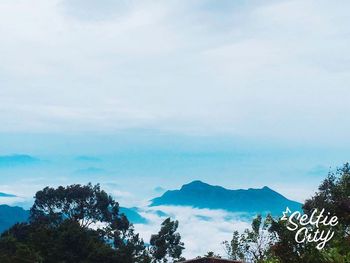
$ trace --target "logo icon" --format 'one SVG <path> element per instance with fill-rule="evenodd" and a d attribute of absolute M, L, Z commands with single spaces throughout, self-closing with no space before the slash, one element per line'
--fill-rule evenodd
<path fill-rule="evenodd" d="M 281 221 L 287 221 L 287 230 L 295 232 L 295 241 L 298 243 L 317 243 L 316 248 L 320 250 L 323 249 L 327 242 L 328 242 L 332 239 L 334 235 L 334 231 L 330 229 L 338 224 L 338 217 L 325 212 L 325 209 L 320 210 L 316 209 L 312 211 L 311 215 L 303 214 L 299 211 L 295 211 L 293 212 L 287 207 L 282 216 Z"/>

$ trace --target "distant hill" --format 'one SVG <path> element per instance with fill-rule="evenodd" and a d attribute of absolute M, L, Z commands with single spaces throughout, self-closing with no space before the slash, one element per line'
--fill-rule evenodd
<path fill-rule="evenodd" d="M 16 223 L 29 221 L 28 220 L 29 216 L 29 211 L 17 206 L 14 207 L 6 205 L 0 205 L 0 233 L 1 233 Z M 147 223 L 147 220 L 143 217 L 136 211 L 132 208 L 128 208 L 120 207 L 120 213 L 124 213 L 132 224 L 143 224 Z"/>
<path fill-rule="evenodd" d="M 222 209 L 233 212 L 264 213 L 269 212 L 275 215 L 281 215 L 287 206 L 293 210 L 301 210 L 301 204 L 297 202 L 287 199 L 287 198 L 266 186 L 260 189 L 249 189 L 245 190 L 241 189 L 237 190 L 231 190 L 218 186 L 209 185 L 200 181 L 194 181 L 190 183 L 183 185 L 180 190 L 176 190 L 166 191 L 163 195 L 152 200 L 150 206 L 169 205 L 186 206 L 190 206 L 198 208 L 218 209 Z"/>
<path fill-rule="evenodd" d="M 143 217 L 138 213 L 136 208 L 130 208 L 120 207 L 120 213 L 124 213 L 130 222 L 134 224 L 145 224 L 147 223 L 147 219 Z"/>
<path fill-rule="evenodd" d="M 1 233 L 16 223 L 22 222 L 26 222 L 28 219 L 29 215 L 29 211 L 17 206 L 13 207 L 6 205 L 0 205 L 0 233 Z"/>

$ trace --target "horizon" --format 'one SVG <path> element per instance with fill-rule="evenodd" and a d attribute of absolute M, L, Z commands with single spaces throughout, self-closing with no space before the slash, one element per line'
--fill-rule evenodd
<path fill-rule="evenodd" d="M 326 177 L 329 171 L 333 171 L 347 161 L 342 158 L 347 149 L 338 149 L 327 152 L 320 147 L 283 145 L 231 139 L 233 137 L 185 136 L 162 134 L 155 138 L 153 132 L 143 133 L 128 133 L 124 131 L 115 135 L 101 136 L 62 136 L 58 135 L 52 136 L 33 135 L 28 138 L 18 135 L 1 136 L 0 143 L 3 147 L 0 153 L 0 171 L 3 175 L 0 187 L 0 192 L 9 192 L 29 198 L 37 191 L 47 185 L 51 185 L 93 182 L 97 183 L 106 184 L 107 190 L 124 192 L 124 196 L 118 196 L 126 203 L 135 204 L 136 200 L 143 202 L 152 196 L 154 188 L 174 189 L 194 180 L 201 180 L 208 183 L 222 186 L 229 189 L 238 189 L 259 188 L 267 186 L 282 194 L 290 199 L 302 202 L 314 193 L 322 180 Z M 15 154 L 26 154 L 37 159 L 24 163 L 15 159 Z M 134 196 L 133 192 L 139 188 L 138 181 L 142 184 L 143 193 Z M 108 184 L 114 185 L 114 189 L 110 188 Z M 70 144 L 71 148 L 65 146 Z M 14 148 L 14 152 L 9 151 Z"/>

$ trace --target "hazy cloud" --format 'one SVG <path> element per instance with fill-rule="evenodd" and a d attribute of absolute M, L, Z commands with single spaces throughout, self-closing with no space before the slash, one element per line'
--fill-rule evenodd
<path fill-rule="evenodd" d="M 13 155 L 6 155 L 0 156 L 0 168 L 3 167 L 13 167 L 27 165 L 31 165 L 39 163 L 41 161 L 37 158 L 29 155 L 23 154 L 15 154 Z"/>
<path fill-rule="evenodd" d="M 184 255 L 188 258 L 192 258 L 197 256 L 206 254 L 209 251 L 214 251 L 224 256 L 225 256 L 222 244 L 221 243 L 226 240 L 231 240 L 233 231 L 236 230 L 241 232 L 246 228 L 250 227 L 250 217 L 248 220 L 241 215 L 227 212 L 222 210 L 196 209 L 189 207 L 162 206 L 153 209 L 159 209 L 174 219 L 179 220 L 179 229 L 178 229 L 186 248 Z M 138 231 L 147 243 L 151 235 L 158 232 L 160 228 L 160 224 L 164 221 L 165 217 L 159 217 L 151 208 L 139 213 L 143 216 L 148 219 L 149 224 L 137 225 L 135 226 L 137 231 Z"/>
<path fill-rule="evenodd" d="M 107 132 L 128 128 L 151 128 L 165 131 L 209 134 L 222 132 L 245 137 L 269 137 L 319 142 L 330 138 L 336 131 L 337 143 L 342 143 L 350 127 L 348 122 L 343 121 L 343 116 L 350 112 L 346 98 L 350 95 L 347 85 L 350 79 L 349 28 L 350 21 L 346 11 L 349 3 L 345 1 L 336 5 L 330 2 L 308 1 L 229 1 L 170 1 L 58 1 L 38 1 L 32 2 L 20 1 L 2 1 L 0 5 L 0 33 L 3 37 L 0 46 L 1 63 L 0 84 L 0 111 L 1 131 L 41 132 L 45 131 L 76 132 L 92 131 Z"/>

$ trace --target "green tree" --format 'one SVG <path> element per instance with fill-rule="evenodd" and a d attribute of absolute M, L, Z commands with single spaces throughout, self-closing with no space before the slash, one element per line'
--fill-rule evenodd
<path fill-rule="evenodd" d="M 65 187 L 51 188 L 47 187 L 36 193 L 34 204 L 30 211 L 30 223 L 16 224 L 2 235 L 0 241 L 12 240 L 18 249 L 12 249 L 12 254 L 16 255 L 25 248 L 29 257 L 32 250 L 34 256 L 39 255 L 42 262 L 49 263 L 63 262 L 68 263 L 112 262 L 117 263 L 146 263 L 150 262 L 148 251 L 139 235 L 134 233 L 134 229 L 124 214 L 119 214 L 119 204 L 98 186 L 89 184 L 84 186 L 80 185 L 73 185 Z M 7 255 L 9 250 L 4 251 L 0 250 L 0 256 Z"/>
<path fill-rule="evenodd" d="M 172 221 L 169 217 L 161 224 L 161 228 L 158 234 L 152 235 L 150 241 L 150 251 L 153 258 L 153 262 L 169 262 L 170 258 L 174 262 L 182 259 L 181 255 L 184 248 L 184 244 L 181 240 L 180 234 L 176 232 L 178 227 L 178 221 Z"/>
<path fill-rule="evenodd" d="M 27 245 L 17 241 L 14 237 L 10 236 L 7 236 L 3 238 L 0 238 L 0 262 L 5 263 L 29 263 L 33 262 L 42 263 L 43 261 L 39 254 Z"/>
<path fill-rule="evenodd" d="M 44 225 L 32 224 L 18 224 L 14 226 L 5 233 L 0 240 L 12 239 L 16 240 L 17 243 L 25 245 L 31 251 L 35 251 L 35 253 L 39 255 L 42 260 L 41 262 L 49 263 L 66 262 L 92 262 L 98 262 L 100 258 L 105 263 L 112 262 L 125 262 L 118 258 L 113 248 L 105 242 L 95 230 L 82 228 L 77 222 L 68 220 L 56 227 L 45 227 Z"/>
<path fill-rule="evenodd" d="M 214 254 L 216 253 L 212 251 L 208 251 L 204 256 L 206 259 L 206 257 L 209 258 L 220 258 L 222 257 L 218 254 Z"/>
<path fill-rule="evenodd" d="M 223 242 L 224 247 L 226 251 L 227 256 L 231 259 L 234 260 L 243 260 L 245 257 L 244 251 L 245 249 L 244 245 L 242 241 L 241 236 L 238 231 L 234 231 L 233 234 L 233 236 L 230 242 L 226 241 Z"/>
<path fill-rule="evenodd" d="M 253 219 L 251 229 L 247 229 L 240 235 L 238 231 L 234 231 L 232 239 L 230 242 L 226 241 L 223 242 L 224 247 L 229 258 L 235 260 L 241 260 L 249 262 L 262 262 L 269 256 L 268 251 L 274 240 L 273 236 L 268 231 L 272 221 L 272 218 L 269 214 L 263 221 L 261 215 L 259 215 Z"/>
<path fill-rule="evenodd" d="M 36 193 L 34 204 L 30 211 L 31 222 L 34 224 L 54 226 L 59 226 L 64 222 L 69 221 L 78 223 L 84 229 L 91 229 L 92 226 L 100 226 L 95 230 L 105 242 L 113 245 L 117 255 L 122 258 L 124 263 L 139 262 L 142 258 L 147 262 L 147 255 L 144 243 L 134 231 L 133 227 L 129 222 L 125 215 L 119 213 L 119 204 L 110 196 L 97 185 L 93 186 L 90 184 L 84 186 L 77 184 L 64 187 L 53 188 L 47 187 Z"/>
<path fill-rule="evenodd" d="M 145 247 L 144 241 L 139 237 L 139 234 L 135 234 L 132 227 L 125 231 L 121 231 L 121 234 L 116 234 L 114 240 L 114 247 L 118 249 L 116 249 L 117 255 L 119 258 L 123 258 L 123 263 L 135 263 L 133 262 L 142 263 L 151 263 L 151 258 L 148 252 Z"/>
<path fill-rule="evenodd" d="M 289 263 L 304 263 L 325 262 L 323 256 L 313 243 L 297 243 L 295 240 L 295 232 L 287 229 L 288 222 L 277 219 L 272 221 L 269 231 L 275 238 L 275 242 L 270 246 L 268 258 L 275 258 L 278 262 Z M 295 224 L 299 223 L 295 220 L 293 220 Z M 312 229 L 312 226 L 309 227 Z"/>
<path fill-rule="evenodd" d="M 37 192 L 35 196 L 35 201 L 30 211 L 30 218 L 32 222 L 36 222 L 43 223 L 48 222 L 53 225 L 57 225 L 66 220 L 70 220 L 78 222 L 82 227 L 87 228 L 96 223 L 103 223 L 108 225 L 111 229 L 128 228 L 128 223 L 125 217 L 121 216 L 119 213 L 119 204 L 110 196 L 104 191 L 100 189 L 100 185 L 99 184 L 92 186 L 90 182 L 88 185 L 82 185 L 76 184 L 65 187 L 61 186 L 54 188 L 47 187 L 42 190 Z"/>
<path fill-rule="evenodd" d="M 314 244 L 310 243 L 297 243 L 294 238 L 295 233 L 287 230 L 285 221 L 273 220 L 270 230 L 278 239 L 270 250 L 281 262 L 290 263 L 298 262 L 305 263 L 323 262 L 328 263 L 337 262 L 341 263 L 350 262 L 350 238 L 349 234 L 350 220 L 350 166 L 347 162 L 342 167 L 330 172 L 324 181 L 320 185 L 318 191 L 315 195 L 306 201 L 303 206 L 304 213 L 311 215 L 314 210 L 320 211 L 325 208 L 325 212 L 338 216 L 339 224 L 333 227 L 334 235 L 331 241 L 327 243 L 323 250 L 320 251 L 316 249 Z M 315 231 L 315 226 L 309 226 L 310 231 Z"/>
<path fill-rule="evenodd" d="M 332 214 L 337 216 L 340 223 L 339 226 L 343 227 L 343 229 L 348 236 L 350 234 L 349 230 L 350 222 L 350 166 L 348 162 L 334 172 L 330 172 L 325 180 L 320 185 L 317 193 L 311 198 L 306 201 L 303 207 L 306 214 L 311 214 L 314 208 L 320 209 L 318 210 L 324 209 Z"/>
<path fill-rule="evenodd" d="M 331 241 L 330 241 L 322 252 L 326 262 L 350 262 L 350 167 L 349 163 L 345 163 L 343 166 L 338 168 L 334 171 L 329 172 L 327 178 L 322 182 L 314 196 L 306 201 L 303 207 L 305 213 L 310 215 L 314 209 L 318 209 L 318 211 L 324 209 L 332 215 L 337 215 L 339 223 L 335 226 L 331 227 L 335 234 Z"/>
<path fill-rule="evenodd" d="M 295 240 L 295 232 L 291 231 L 287 229 L 288 222 L 268 216 L 263 224 L 261 216 L 259 216 L 252 221 L 252 230 L 246 230 L 240 235 L 236 230 L 233 234 L 231 242 L 225 241 L 224 245 L 229 258 L 236 260 L 243 260 L 249 262 L 282 263 L 350 263 L 350 165 L 347 163 L 335 171 L 329 173 L 326 179 L 322 182 L 314 196 L 307 200 L 303 206 L 304 213 L 310 215 L 317 209 L 318 212 L 325 208 L 325 214 L 329 213 L 338 217 L 339 223 L 331 228 L 334 233 L 333 238 L 329 241 L 321 251 L 316 248 L 314 243 L 297 243 Z M 314 232 L 317 230 L 315 225 L 309 225 L 307 230 Z M 328 227 L 319 225 L 320 231 Z M 298 225 L 297 219 L 293 222 Z"/>

